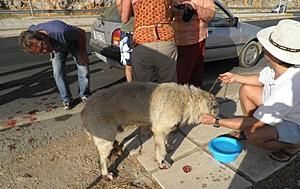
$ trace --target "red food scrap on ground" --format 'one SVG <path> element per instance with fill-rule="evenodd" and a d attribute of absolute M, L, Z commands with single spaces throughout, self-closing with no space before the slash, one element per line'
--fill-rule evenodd
<path fill-rule="evenodd" d="M 36 115 L 36 111 L 31 111 L 33 112 L 30 112 L 26 115 L 23 116 L 23 119 L 25 119 L 29 121 L 31 123 L 37 120 Z"/>
<path fill-rule="evenodd" d="M 11 120 L 7 120 L 5 124 L 6 129 L 7 128 L 11 128 L 16 126 L 17 121 L 13 119 L 9 119 Z"/>
<path fill-rule="evenodd" d="M 182 167 L 182 170 L 186 173 L 188 173 L 192 171 L 192 167 L 190 165 L 186 165 Z"/>

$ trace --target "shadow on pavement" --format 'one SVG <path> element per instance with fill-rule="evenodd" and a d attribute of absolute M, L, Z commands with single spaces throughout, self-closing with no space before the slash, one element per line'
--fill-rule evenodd
<path fill-rule="evenodd" d="M 57 93 L 57 88 L 53 76 L 52 67 L 50 62 L 41 64 L 27 67 L 17 70 L 4 73 L 0 74 L 3 75 L 15 73 L 20 73 L 29 71 L 33 71 L 36 69 L 44 68 L 43 69 L 29 76 L 18 79 L 8 81 L 0 84 L 1 91 L 7 90 L 10 92 L 0 95 L 0 105 L 3 105 L 12 101 L 22 98 L 26 99 L 27 98 L 32 98 L 39 97 L 55 93 Z M 77 71 L 77 66 L 72 62 L 66 64 L 67 76 L 67 81 L 69 85 L 77 81 L 77 74 L 69 74 Z M 95 70 L 91 70 L 90 73 L 100 72 L 103 69 L 97 69 Z M 97 63 L 95 62 L 91 62 L 90 65 Z"/>

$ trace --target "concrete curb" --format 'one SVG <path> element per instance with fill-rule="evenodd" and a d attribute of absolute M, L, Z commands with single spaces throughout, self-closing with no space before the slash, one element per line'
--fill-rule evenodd
<path fill-rule="evenodd" d="M 78 105 L 70 110 L 65 110 L 61 108 L 51 109 L 41 112 L 33 112 L 29 114 L 24 114 L 26 115 L 19 116 L 9 119 L 6 120 L 1 123 L 0 124 L 0 131 L 6 130 L 9 129 L 23 125 L 26 125 L 31 124 L 37 122 L 45 121 L 59 117 L 72 114 L 75 114 L 80 112 L 84 105 L 85 104 L 81 103 Z"/>

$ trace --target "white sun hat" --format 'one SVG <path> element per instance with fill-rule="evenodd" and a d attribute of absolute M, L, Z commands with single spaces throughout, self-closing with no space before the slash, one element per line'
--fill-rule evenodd
<path fill-rule="evenodd" d="M 300 65 L 300 22 L 294 20 L 286 19 L 278 22 L 276 26 L 269 27 L 261 30 L 257 33 L 257 37 L 259 41 L 266 50 L 275 57 L 283 62 L 296 65 Z"/>

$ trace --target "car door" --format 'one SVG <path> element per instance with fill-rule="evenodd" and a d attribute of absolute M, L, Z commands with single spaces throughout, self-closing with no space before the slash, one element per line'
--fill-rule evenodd
<path fill-rule="evenodd" d="M 208 35 L 209 35 L 206 42 L 206 47 L 205 60 L 206 62 L 237 57 L 238 56 L 237 52 L 236 47 L 239 43 L 240 39 L 240 35 L 239 24 L 234 24 L 234 17 L 223 7 L 219 4 L 215 2 L 216 13 L 214 19 L 209 22 Z"/>

